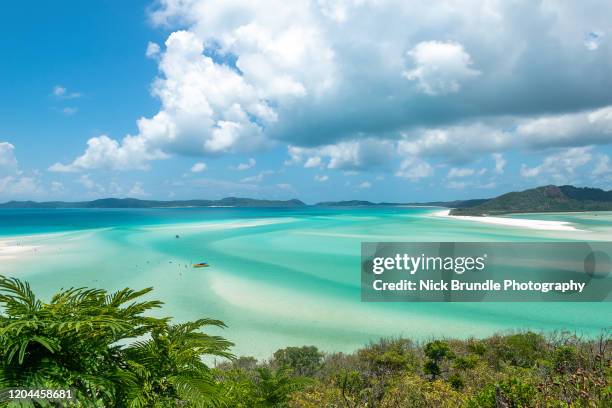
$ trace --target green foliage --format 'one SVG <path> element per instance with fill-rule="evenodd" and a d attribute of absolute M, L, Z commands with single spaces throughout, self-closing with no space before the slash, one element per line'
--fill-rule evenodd
<path fill-rule="evenodd" d="M 514 213 L 537 212 L 560 212 L 583 211 L 612 211 L 612 192 L 599 189 L 549 185 L 519 192 L 508 193 L 467 208 L 455 208 L 451 211 L 451 215 L 488 215 Z"/>
<path fill-rule="evenodd" d="M 322 360 L 324 355 L 315 346 L 305 346 L 301 347 L 289 347 L 278 350 L 273 354 L 273 358 L 272 365 L 282 368 L 287 368 L 292 370 L 295 375 L 302 376 L 315 376 L 321 368 Z"/>
<path fill-rule="evenodd" d="M 469 400 L 466 405 L 467 408 L 494 408 L 502 406 L 510 408 L 518 408 L 535 406 L 536 389 L 532 384 L 526 383 L 516 378 L 510 378 L 501 382 L 489 385 Z"/>
<path fill-rule="evenodd" d="M 447 382 L 439 380 L 430 381 L 422 378 L 414 374 L 407 374 L 398 381 L 394 387 L 390 388 L 382 400 L 380 406 L 382 408 L 395 408 L 399 407 L 422 408 L 455 408 L 463 405 L 465 398 L 462 392 L 456 390 Z"/>
<path fill-rule="evenodd" d="M 548 347 L 544 336 L 531 332 L 526 332 L 505 336 L 495 336 L 490 339 L 491 347 L 490 346 L 492 360 L 497 363 L 505 362 L 514 366 L 527 368 L 534 366 L 537 360 L 545 357 L 548 352 Z"/>
<path fill-rule="evenodd" d="M 460 370 L 467 370 L 475 368 L 480 360 L 478 356 L 473 355 L 464 356 L 458 357 L 453 361 L 453 368 Z"/>
<path fill-rule="evenodd" d="M 431 375 L 432 380 L 434 380 L 442 373 L 440 364 L 444 358 L 451 359 L 455 357 L 448 344 L 442 341 L 436 340 L 425 345 L 424 353 L 427 358 L 423 368 L 425 374 Z"/>
<path fill-rule="evenodd" d="M 260 365 L 250 368 L 240 368 L 232 364 L 223 366 L 217 371 L 218 385 L 223 396 L 222 405 L 226 407 L 241 408 L 287 407 L 293 393 L 304 388 L 314 381 L 304 377 L 295 377 L 289 368 L 274 369 L 264 365 Z"/>
<path fill-rule="evenodd" d="M 127 288 L 111 294 L 101 289 L 73 288 L 60 291 L 47 303 L 36 297 L 28 284 L 13 278 L 0 277 L 0 359 L 0 383 L 3 387 L 73 389 L 79 406 L 94 407 L 124 406 L 129 407 L 175 407 L 179 403 L 186 407 L 203 406 L 203 402 L 216 402 L 214 381 L 209 368 L 200 361 L 203 355 L 231 356 L 227 351 L 232 344 L 223 339 L 198 332 L 200 328 L 210 325 L 224 327 L 222 322 L 206 319 L 171 326 L 167 319 L 148 318 L 144 313 L 161 306 L 161 302 L 141 300 L 152 288 L 136 291 Z"/>
<path fill-rule="evenodd" d="M 268 362 L 259 362 L 251 357 L 233 358 L 229 351 L 232 344 L 222 338 L 201 331 L 226 327 L 220 321 L 207 318 L 173 325 L 169 320 L 148 317 L 146 313 L 161 306 L 159 301 L 142 300 L 152 289 L 137 291 L 126 289 L 111 294 L 99 289 L 75 288 L 63 290 L 47 302 L 38 299 L 28 284 L 16 279 L 0 278 L 0 387 L 74 389 L 77 399 L 73 407 L 170 408 L 218 407 L 227 408 L 381 408 L 404 407 L 428 408 L 547 407 L 612 407 L 612 341 L 608 332 L 595 340 L 585 340 L 567 334 L 543 335 L 531 332 L 498 335 L 478 340 L 434 340 L 422 346 L 407 339 L 382 339 L 350 354 L 339 353 L 324 355 L 315 346 L 289 347 L 278 350 Z M 212 369 L 203 362 L 206 357 L 219 357 L 224 361 Z M 21 407 L 52 407 L 50 403 L 28 402 Z"/>

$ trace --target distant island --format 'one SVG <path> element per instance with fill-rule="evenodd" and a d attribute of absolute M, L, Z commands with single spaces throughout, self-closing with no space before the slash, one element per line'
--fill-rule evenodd
<path fill-rule="evenodd" d="M 430 206 L 451 208 L 450 215 L 484 216 L 517 213 L 601 211 L 612 211 L 612 192 L 596 188 L 577 187 L 569 185 L 559 186 L 549 185 L 518 192 L 507 193 L 491 199 L 473 199 L 465 200 L 399 203 L 389 202 L 376 203 L 362 200 L 353 200 L 320 202 L 313 205 L 320 207 L 370 207 L 393 206 Z M 283 200 L 271 200 L 235 197 L 228 197 L 217 200 L 207 200 L 203 199 L 163 201 L 159 200 L 144 200 L 132 198 L 108 198 L 89 201 L 70 202 L 58 201 L 43 202 L 27 201 L 11 201 L 0 204 L 0 208 L 44 208 L 48 209 L 89 208 L 154 208 L 211 207 L 268 208 L 296 208 L 309 206 L 299 199 Z"/>
<path fill-rule="evenodd" d="M 450 211 L 450 215 L 486 216 L 491 215 L 498 215 L 514 213 L 570 212 L 595 211 L 612 211 L 612 191 L 606 191 L 598 188 L 578 187 L 567 185 L 561 186 L 549 185 L 518 192 L 511 192 L 483 202 L 476 205 L 461 208 L 455 207 Z"/>
<path fill-rule="evenodd" d="M 132 198 L 108 198 L 89 201 L 70 202 L 58 201 L 41 202 L 29 201 L 11 201 L 0 204 L 0 208 L 31 208 L 54 209 L 85 208 L 152 208 L 213 207 L 272 208 L 293 208 L 309 206 L 299 199 L 283 200 L 270 200 L 234 197 L 228 197 L 217 200 L 206 200 L 202 199 L 162 201 L 158 200 L 144 200 Z M 476 200 L 460 200 L 448 202 L 402 203 L 392 203 L 388 202 L 374 203 L 369 201 L 357 200 L 326 202 L 321 202 L 313 205 L 321 207 L 339 207 L 404 206 L 432 206 L 454 208 L 460 208 L 477 205 L 487 201 L 485 198 Z"/>
<path fill-rule="evenodd" d="M 187 207 L 273 207 L 277 208 L 281 207 L 303 207 L 307 205 L 301 201 L 296 199 L 286 200 L 267 200 L 247 198 L 228 197 L 218 200 L 179 200 L 171 201 L 143 200 L 132 198 L 111 198 L 99 199 L 91 201 L 71 202 L 56 201 L 46 202 L 24 201 L 11 201 L 6 203 L 0 204 L 0 208 L 46 208 L 50 209 L 85 208 L 164 208 Z"/>

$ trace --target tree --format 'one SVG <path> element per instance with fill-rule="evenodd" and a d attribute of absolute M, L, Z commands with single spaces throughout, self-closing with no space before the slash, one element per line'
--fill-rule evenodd
<path fill-rule="evenodd" d="M 126 288 L 111 294 L 101 289 L 73 288 L 60 291 L 47 303 L 37 298 L 28 284 L 17 279 L 0 276 L 0 383 L 4 387 L 73 389 L 79 406 L 94 407 L 121 406 L 135 407 L 164 406 L 202 406 L 202 402 L 214 401 L 216 396 L 210 369 L 200 360 L 205 355 L 231 357 L 228 350 L 232 344 L 221 338 L 197 332 L 201 327 L 213 325 L 223 327 L 223 322 L 206 319 L 171 326 L 168 320 L 144 316 L 146 311 L 162 306 L 160 301 L 140 301 L 140 297 L 151 292 L 151 288 L 136 291 Z M 144 340 L 134 342 L 137 337 Z"/>
<path fill-rule="evenodd" d="M 313 376 L 320 370 L 323 358 L 323 354 L 315 346 L 304 346 L 302 347 L 289 347 L 278 350 L 273 354 L 273 358 L 272 365 L 281 368 L 290 368 L 296 376 Z"/>
<path fill-rule="evenodd" d="M 440 362 L 445 358 L 453 358 L 453 354 L 448 344 L 442 341 L 436 340 L 425 345 L 424 352 L 428 359 L 424 365 L 424 370 L 425 374 L 431 375 L 431 379 L 434 380 L 441 374 Z"/>
<path fill-rule="evenodd" d="M 165 323 L 154 326 L 151 332 L 151 339 L 135 343 L 124 349 L 128 368 L 133 372 L 133 380 L 124 397 L 131 408 L 158 406 L 176 407 L 180 402 L 189 401 L 192 406 L 206 406 L 220 403 L 219 392 L 212 372 L 207 365 L 202 362 L 202 356 L 209 355 L 227 358 L 234 358 L 228 350 L 234 344 L 220 337 L 209 335 L 196 331 L 206 326 L 226 327 L 220 320 L 201 319 L 196 321 L 173 325 Z"/>

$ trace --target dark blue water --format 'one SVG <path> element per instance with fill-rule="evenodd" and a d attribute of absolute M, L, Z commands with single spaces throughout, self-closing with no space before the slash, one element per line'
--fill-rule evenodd
<path fill-rule="evenodd" d="M 362 214 L 372 210 L 366 207 L 352 208 L 304 207 L 302 208 L 158 208 L 136 209 L 0 209 L 0 236 L 25 235 L 39 233 L 48 233 L 123 226 L 156 225 L 213 221 L 237 219 L 266 218 L 283 216 L 330 215 L 344 213 L 348 210 L 354 214 Z M 377 214 L 390 214 L 423 212 L 431 210 L 422 209 L 395 207 L 376 207 Z"/>

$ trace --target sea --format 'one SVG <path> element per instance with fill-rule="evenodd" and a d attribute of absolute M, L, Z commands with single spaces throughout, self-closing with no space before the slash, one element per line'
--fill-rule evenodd
<path fill-rule="evenodd" d="M 555 303 L 535 302 L 474 303 L 362 302 L 360 290 L 360 250 L 362 242 L 493 241 L 515 242 L 612 240 L 612 213 L 528 214 L 508 218 L 563 222 L 573 226 L 565 231 L 497 224 L 438 216 L 440 208 L 418 207 L 304 207 L 300 208 L 175 208 L 151 209 L 0 209 L 0 274 L 27 280 L 39 296 L 47 301 L 60 288 L 95 287 L 114 291 L 127 286 L 136 289 L 154 287 L 149 297 L 164 301 L 164 307 L 151 313 L 157 316 L 169 316 L 177 322 L 207 317 L 223 320 L 228 328 L 209 330 L 235 343 L 234 354 L 267 359 L 277 349 L 289 346 L 314 345 L 327 352 L 350 352 L 382 337 L 408 337 L 421 342 L 435 338 L 468 338 L 524 330 L 543 332 L 565 331 L 594 338 L 612 326 L 612 302 Z M 192 268 L 197 262 L 207 262 L 210 268 Z"/>

